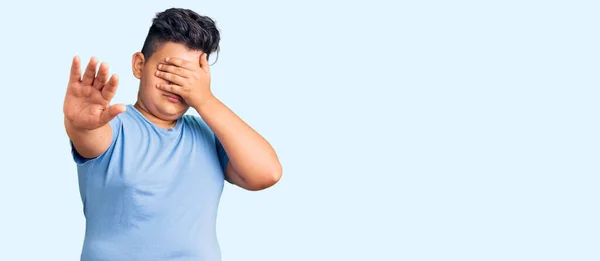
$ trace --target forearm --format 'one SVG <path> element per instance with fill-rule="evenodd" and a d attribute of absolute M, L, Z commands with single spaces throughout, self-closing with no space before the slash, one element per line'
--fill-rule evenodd
<path fill-rule="evenodd" d="M 80 155 L 85 158 L 94 158 L 105 152 L 109 147 L 112 140 L 112 131 L 110 125 L 108 124 L 93 130 L 80 129 L 73 126 L 69 120 L 65 116 L 64 123 L 66 132 L 74 147 L 79 154 Z"/>
<path fill-rule="evenodd" d="M 250 184 L 267 184 L 277 182 L 281 175 L 281 166 L 275 151 L 267 141 L 220 101 L 216 97 L 212 97 L 198 107 L 195 108 L 220 141 L 229 157 L 231 165 L 244 181 Z"/>

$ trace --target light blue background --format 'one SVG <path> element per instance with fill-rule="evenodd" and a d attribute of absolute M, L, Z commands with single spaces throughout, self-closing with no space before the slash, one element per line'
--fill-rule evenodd
<path fill-rule="evenodd" d="M 220 209 L 218 231 L 224 261 L 259 260 L 600 260 L 599 168 L 600 146 L 598 116 L 600 43 L 598 31 L 600 6 L 594 1 L 257 1 L 175 1 L 139 4 L 128 1 L 4 1 L 0 4 L 2 103 L 0 190 L 0 260 L 78 260 L 84 233 L 84 222 L 74 166 L 63 127 L 62 106 L 72 55 L 79 55 L 85 63 L 92 55 L 109 63 L 111 72 L 122 76 L 115 102 L 134 103 L 139 82 L 131 75 L 131 55 L 140 49 L 154 14 L 172 6 L 191 8 L 216 20 L 222 32 L 222 53 L 212 69 L 214 93 L 274 144 L 284 167 L 284 177 L 275 188 L 255 193 L 226 185 Z"/>

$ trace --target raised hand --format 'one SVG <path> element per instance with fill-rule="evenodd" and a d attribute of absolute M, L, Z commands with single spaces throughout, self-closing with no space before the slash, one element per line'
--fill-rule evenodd
<path fill-rule="evenodd" d="M 193 108 L 198 109 L 204 103 L 214 97 L 210 89 L 210 69 L 207 58 L 207 54 L 203 53 L 200 57 L 198 62 L 187 61 L 176 57 L 167 57 L 164 62 L 159 63 L 156 73 L 156 76 L 169 82 L 169 84 L 157 84 L 155 88 L 176 94 L 183 98 L 185 102 Z"/>
<path fill-rule="evenodd" d="M 92 57 L 87 66 L 82 78 L 80 60 L 77 55 L 73 59 L 70 73 L 70 77 L 64 102 L 63 109 L 66 120 L 70 123 L 72 127 L 83 130 L 93 130 L 101 127 L 107 124 L 115 117 L 126 110 L 125 106 L 121 104 L 110 106 L 110 101 L 115 95 L 118 84 L 118 79 L 117 75 L 112 75 L 108 80 L 108 66 L 105 62 L 101 64 L 96 75 L 96 70 L 98 62 L 96 58 Z"/>

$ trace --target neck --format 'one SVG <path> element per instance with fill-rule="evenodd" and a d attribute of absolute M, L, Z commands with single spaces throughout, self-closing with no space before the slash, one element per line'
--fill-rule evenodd
<path fill-rule="evenodd" d="M 163 120 L 157 117 L 147 110 L 143 104 L 138 100 L 134 105 L 134 109 L 135 108 L 147 119 L 154 124 L 161 128 L 167 129 L 167 130 L 172 128 L 176 125 L 176 121 L 172 120 Z"/>

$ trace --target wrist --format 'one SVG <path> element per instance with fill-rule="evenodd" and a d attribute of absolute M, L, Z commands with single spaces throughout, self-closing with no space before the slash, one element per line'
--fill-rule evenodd
<path fill-rule="evenodd" d="M 206 97 L 195 104 L 191 104 L 189 105 L 193 108 L 200 114 L 207 110 L 207 107 L 210 107 L 218 102 L 218 100 L 212 93 L 206 96 Z"/>
<path fill-rule="evenodd" d="M 84 135 L 87 133 L 88 133 L 94 130 L 92 130 L 80 127 L 71 120 L 66 117 L 64 117 L 64 124 L 66 131 L 68 135 L 73 134 L 80 135 Z"/>

